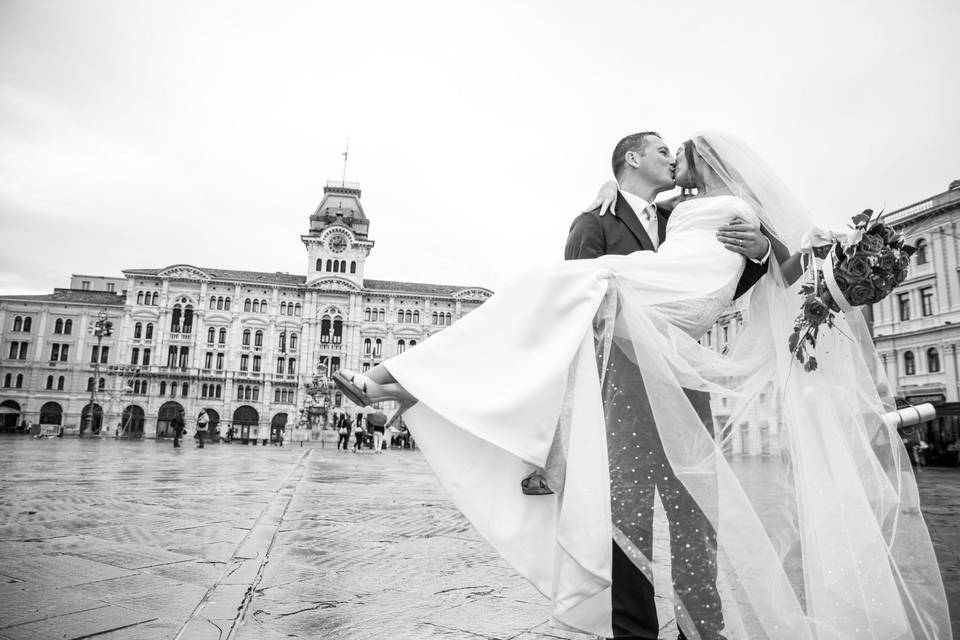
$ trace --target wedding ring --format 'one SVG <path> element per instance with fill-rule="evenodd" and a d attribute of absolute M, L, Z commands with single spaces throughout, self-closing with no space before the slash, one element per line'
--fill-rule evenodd
<path fill-rule="evenodd" d="M 743 245 L 743 243 L 742 239 L 738 239 L 738 246 L 742 247 Z"/>

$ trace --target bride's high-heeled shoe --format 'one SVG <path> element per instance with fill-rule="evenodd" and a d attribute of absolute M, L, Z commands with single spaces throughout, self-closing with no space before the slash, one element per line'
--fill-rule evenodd
<path fill-rule="evenodd" d="M 386 385 L 380 384 L 375 382 L 363 374 L 345 369 L 340 369 L 333 373 L 332 378 L 336 386 L 353 402 L 361 406 L 368 406 L 381 401 L 396 400 L 400 401 L 400 407 L 390 422 L 402 415 L 405 411 L 417 403 L 417 400 L 404 391 L 400 385 L 393 383 Z"/>

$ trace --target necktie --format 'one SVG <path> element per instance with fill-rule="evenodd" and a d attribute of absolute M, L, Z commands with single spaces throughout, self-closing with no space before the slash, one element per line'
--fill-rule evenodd
<path fill-rule="evenodd" d="M 643 210 L 640 217 L 644 223 L 651 241 L 655 249 L 659 246 L 659 239 L 657 213 L 657 209 L 655 204 L 651 204 Z"/>

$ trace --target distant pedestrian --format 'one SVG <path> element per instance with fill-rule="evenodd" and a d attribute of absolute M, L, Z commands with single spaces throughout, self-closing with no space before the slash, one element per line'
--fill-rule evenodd
<path fill-rule="evenodd" d="M 174 432 L 174 440 L 173 445 L 176 449 L 180 447 L 180 440 L 185 428 L 185 423 L 182 410 L 178 410 L 170 424 Z"/>
<path fill-rule="evenodd" d="M 373 434 L 373 445 L 375 453 L 382 453 L 382 447 L 387 419 L 386 415 L 378 411 L 368 416 L 368 424 L 372 426 Z"/>
<path fill-rule="evenodd" d="M 200 412 L 200 413 L 197 419 L 197 430 L 196 434 L 198 441 L 197 448 L 204 448 L 204 438 L 207 433 L 207 428 L 209 421 L 208 415 L 205 409 Z"/>
<path fill-rule="evenodd" d="M 341 450 L 341 442 L 342 444 L 342 450 L 345 451 L 349 448 L 350 424 L 350 419 L 344 414 L 339 416 L 337 422 L 338 438 L 337 447 L 338 451 Z"/>
<path fill-rule="evenodd" d="M 354 431 L 355 441 L 352 450 L 353 452 L 357 452 L 361 449 L 365 432 L 362 423 L 362 414 L 358 414 L 357 420 L 354 426 Z"/>

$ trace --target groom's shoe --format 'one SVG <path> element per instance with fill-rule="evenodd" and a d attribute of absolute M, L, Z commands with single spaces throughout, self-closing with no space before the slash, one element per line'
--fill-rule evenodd
<path fill-rule="evenodd" d="M 549 495 L 554 493 L 550 488 L 545 477 L 539 471 L 535 471 L 521 481 L 521 488 L 524 495 Z"/>

